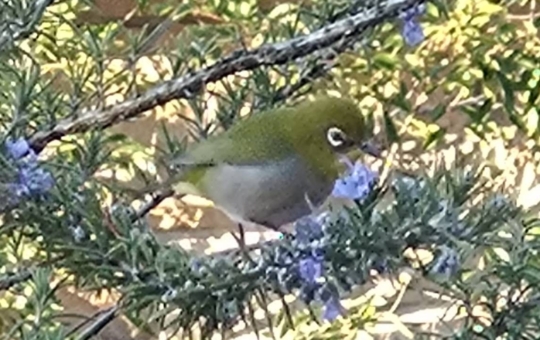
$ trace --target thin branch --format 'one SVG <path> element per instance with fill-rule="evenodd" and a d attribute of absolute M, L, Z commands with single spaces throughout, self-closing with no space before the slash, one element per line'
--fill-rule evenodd
<path fill-rule="evenodd" d="M 6 290 L 17 284 L 28 280 L 32 277 L 32 273 L 30 269 L 23 268 L 23 269 L 16 273 L 9 273 L 0 278 L 0 291 Z"/>
<path fill-rule="evenodd" d="M 96 335 L 105 327 L 112 321 L 114 320 L 119 309 L 119 305 L 115 305 L 102 312 L 97 312 L 102 315 L 97 318 L 95 322 L 90 325 L 90 326 L 80 333 L 76 340 L 87 340 Z"/>
<path fill-rule="evenodd" d="M 299 80 L 292 84 L 288 84 L 283 86 L 277 90 L 272 100 L 274 103 L 285 100 L 293 95 L 305 86 L 311 83 L 315 80 L 324 76 L 335 66 L 335 59 L 342 53 L 353 46 L 357 41 L 356 37 L 349 37 L 351 38 L 341 40 L 340 43 L 327 49 L 322 51 L 316 55 L 314 59 L 315 63 L 308 68 L 301 70 Z"/>
<path fill-rule="evenodd" d="M 148 110 L 176 99 L 190 98 L 204 89 L 206 84 L 215 82 L 225 77 L 241 71 L 252 70 L 261 66 L 280 65 L 306 56 L 359 36 L 366 28 L 373 27 L 390 18 L 395 17 L 401 11 L 424 2 L 424 0 L 387 0 L 373 5 L 370 9 L 328 25 L 310 34 L 302 36 L 283 42 L 265 45 L 252 51 L 238 50 L 234 52 L 212 65 L 161 84 L 142 94 L 137 98 L 131 99 L 102 110 L 93 110 L 83 113 L 76 119 L 71 118 L 63 120 L 50 130 L 37 132 L 30 139 L 31 145 L 36 151 L 40 151 L 50 142 L 61 138 L 66 135 L 83 132 L 93 129 L 103 129 L 122 121 L 136 117 Z"/>
<path fill-rule="evenodd" d="M 109 312 L 111 307 L 105 309 L 99 310 L 90 316 L 84 315 L 80 315 L 80 318 L 84 319 L 84 320 L 80 322 L 69 330 L 65 336 L 67 338 L 74 334 L 78 333 L 77 332 L 88 324 L 95 320 L 101 315 L 105 313 Z M 118 306 L 117 305 L 116 303 L 114 307 Z M 61 316 L 65 317 L 65 314 Z"/>
<path fill-rule="evenodd" d="M 152 198 L 141 207 L 137 212 L 134 218 L 133 222 L 142 218 L 158 205 L 164 200 L 169 197 L 171 197 L 174 193 L 175 192 L 171 189 L 166 189 L 168 190 L 159 191 L 156 193 L 152 194 Z"/>
<path fill-rule="evenodd" d="M 540 13 L 534 13 L 530 14 L 525 14 L 521 15 L 515 14 L 517 15 L 509 14 L 505 17 L 509 20 L 518 21 L 533 20 L 539 18 L 540 18 Z"/>
<path fill-rule="evenodd" d="M 64 256 L 58 256 L 60 257 L 52 258 L 40 263 L 28 265 L 27 267 L 21 265 L 18 270 L 11 271 L 0 276 L 0 291 L 6 290 L 17 284 L 21 283 L 28 280 L 32 278 L 32 274 L 35 270 L 49 266 L 53 265 L 59 261 L 66 258 Z"/>
<path fill-rule="evenodd" d="M 301 89 L 315 80 L 324 76 L 335 66 L 335 61 L 337 57 L 348 49 L 353 47 L 353 46 L 357 41 L 356 36 L 351 38 L 341 40 L 339 44 L 323 51 L 316 58 L 315 64 L 301 72 L 299 80 L 293 84 L 288 84 L 281 87 L 274 96 L 273 99 L 274 103 L 280 101 L 284 100 L 290 97 Z"/>
<path fill-rule="evenodd" d="M 275 103 L 289 98 L 296 93 L 305 86 L 311 83 L 315 80 L 324 76 L 332 68 L 334 63 L 335 53 L 328 53 L 321 58 L 321 61 L 317 61 L 317 63 L 305 71 L 301 75 L 299 80 L 293 84 L 289 84 L 285 85 L 278 89 L 272 100 Z"/>

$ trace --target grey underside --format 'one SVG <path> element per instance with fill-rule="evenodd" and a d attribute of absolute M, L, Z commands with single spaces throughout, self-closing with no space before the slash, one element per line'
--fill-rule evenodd
<path fill-rule="evenodd" d="M 292 158 L 275 164 L 269 165 L 243 165 L 239 166 L 225 165 L 220 165 L 213 168 L 207 173 L 209 182 L 214 184 L 207 187 L 207 194 L 213 202 L 231 215 L 235 219 L 253 222 L 273 228 L 277 228 L 310 213 L 311 209 L 306 200 L 306 195 L 314 206 L 322 204 L 331 192 L 333 183 L 324 180 L 307 169 L 304 163 L 296 158 Z"/>

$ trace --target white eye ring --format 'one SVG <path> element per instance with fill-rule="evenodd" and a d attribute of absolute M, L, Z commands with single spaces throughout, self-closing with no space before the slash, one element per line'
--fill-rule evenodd
<path fill-rule="evenodd" d="M 344 132 L 340 129 L 336 127 L 330 127 L 327 131 L 327 140 L 332 147 L 338 147 L 342 146 L 345 142 L 346 140 L 346 136 Z"/>

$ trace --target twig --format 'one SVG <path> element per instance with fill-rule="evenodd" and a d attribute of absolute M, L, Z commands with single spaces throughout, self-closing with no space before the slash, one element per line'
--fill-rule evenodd
<path fill-rule="evenodd" d="M 90 316 L 80 316 L 85 319 L 84 320 L 80 322 L 75 326 L 70 329 L 65 336 L 67 338 L 76 333 L 85 326 L 95 320 L 101 315 L 109 311 L 111 307 L 108 308 L 103 310 L 99 310 Z"/>
<path fill-rule="evenodd" d="M 140 219 L 150 212 L 150 211 L 158 205 L 164 200 L 174 194 L 174 191 L 171 189 L 166 189 L 168 190 L 159 191 L 156 193 L 152 194 L 152 199 L 151 199 L 147 202 L 139 209 L 134 217 L 133 222 Z"/>
<path fill-rule="evenodd" d="M 322 54 L 317 59 L 315 64 L 301 74 L 299 80 L 293 84 L 287 84 L 278 89 L 272 100 L 275 103 L 290 97 L 306 85 L 323 76 L 334 66 L 334 61 L 339 54 L 338 50 L 332 49 Z"/>
<path fill-rule="evenodd" d="M 385 183 L 390 177 L 390 173 L 394 159 L 399 149 L 400 143 L 395 143 L 390 149 L 386 158 L 382 165 L 383 168 L 382 171 L 378 171 L 381 173 L 380 178 L 381 183 Z M 411 113 L 406 118 L 398 134 L 398 135 L 402 135 L 406 132 L 412 121 L 415 115 Z"/>
<path fill-rule="evenodd" d="M 309 55 L 321 50 L 342 44 L 344 40 L 351 39 L 361 34 L 366 28 L 373 27 L 389 18 L 395 17 L 401 11 L 424 2 L 424 0 L 386 0 L 376 4 L 362 12 L 328 25 L 310 34 L 302 36 L 283 42 L 265 45 L 252 51 L 238 50 L 223 58 L 214 64 L 200 70 L 166 82 L 155 87 L 136 98 L 125 101 L 103 110 L 91 110 L 81 114 L 77 119 L 69 118 L 61 121 L 49 131 L 39 131 L 30 138 L 31 145 L 36 151 L 40 151 L 51 141 L 60 139 L 65 135 L 87 131 L 94 128 L 102 129 L 124 120 L 131 119 L 150 109 L 175 99 L 190 98 L 202 90 L 206 84 L 215 82 L 225 77 L 241 71 L 251 70 L 262 66 L 283 64 Z"/>
<path fill-rule="evenodd" d="M 325 75 L 331 68 L 330 63 L 326 64 L 318 63 L 310 68 L 305 74 L 301 76 L 299 80 L 293 84 L 285 85 L 278 89 L 276 93 L 272 98 L 272 102 L 275 103 L 282 101 L 290 97 L 312 81 Z"/>
<path fill-rule="evenodd" d="M 306 85 L 325 75 L 334 67 L 336 63 L 335 61 L 337 57 L 348 49 L 353 47 L 357 41 L 355 36 L 348 39 L 344 39 L 337 45 L 320 53 L 320 55 L 316 57 L 316 64 L 300 75 L 300 79 L 295 83 L 286 85 L 279 89 L 274 97 L 274 101 L 284 100 L 292 95 Z"/>
<path fill-rule="evenodd" d="M 98 312 L 102 315 L 97 318 L 97 320 L 82 332 L 79 335 L 75 340 L 87 340 L 97 334 L 106 326 L 112 321 L 114 320 L 119 309 L 119 305 L 115 305 L 103 312 Z"/>
<path fill-rule="evenodd" d="M 25 268 L 16 273 L 9 273 L 2 278 L 0 278 L 0 291 L 6 290 L 9 289 L 16 284 L 26 281 L 30 279 L 32 275 L 31 270 Z"/>

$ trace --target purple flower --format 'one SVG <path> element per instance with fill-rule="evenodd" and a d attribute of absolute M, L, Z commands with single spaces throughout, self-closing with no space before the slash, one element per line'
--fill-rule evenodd
<path fill-rule="evenodd" d="M 10 156 L 16 160 L 18 160 L 22 158 L 26 155 L 27 155 L 29 151 L 31 151 L 30 147 L 28 143 L 25 139 L 21 138 L 18 139 L 14 141 L 10 138 L 8 138 L 5 142 L 5 146 Z"/>
<path fill-rule="evenodd" d="M 339 298 L 336 296 L 331 296 L 330 298 L 325 301 L 324 307 L 323 318 L 328 321 L 333 321 L 339 316 L 343 314 L 344 314 L 345 309 L 344 308 L 341 304 Z"/>
<path fill-rule="evenodd" d="M 419 4 L 421 5 L 414 6 L 404 11 L 399 14 L 399 18 L 405 21 L 410 21 L 415 19 L 416 17 L 421 15 L 425 13 L 426 9 L 424 4 Z"/>
<path fill-rule="evenodd" d="M 417 22 L 413 21 L 405 21 L 403 25 L 402 34 L 405 41 L 409 46 L 416 46 L 424 40 L 425 36 L 422 27 Z"/>
<path fill-rule="evenodd" d="M 20 197 L 35 195 L 40 195 L 45 193 L 52 188 L 54 184 L 54 180 L 51 173 L 39 167 L 36 154 L 30 147 L 28 142 L 24 139 L 20 138 L 14 141 L 9 138 L 5 142 L 5 147 L 10 157 L 15 160 L 14 165 L 17 171 L 16 180 L 9 184 L 14 194 L 12 198 L 12 202 L 18 202 Z"/>
<path fill-rule="evenodd" d="M 398 15 L 403 22 L 402 35 L 406 43 L 410 46 L 414 46 L 420 43 L 424 40 L 425 36 L 423 30 L 421 26 L 416 20 L 417 17 L 425 12 L 425 7 L 422 3 L 421 5 L 413 7 L 403 12 Z"/>
<path fill-rule="evenodd" d="M 435 263 L 431 269 L 431 272 L 449 277 L 455 274 L 459 268 L 460 262 L 459 257 L 456 251 L 446 246 L 442 246 L 440 254 L 435 261 Z"/>
<path fill-rule="evenodd" d="M 322 229 L 323 229 L 322 223 L 319 222 L 318 219 L 312 216 L 307 216 L 302 218 L 295 222 L 295 235 L 298 240 L 303 243 L 307 243 L 314 239 L 318 239 L 322 237 L 323 233 Z"/>
<path fill-rule="evenodd" d="M 309 258 L 302 259 L 299 264 L 299 272 L 300 276 L 306 283 L 310 284 L 314 284 L 318 278 L 322 277 L 322 262 L 312 257 L 307 257 Z"/>
<path fill-rule="evenodd" d="M 54 180 L 52 176 L 49 172 L 44 170 L 36 165 L 27 165 L 19 169 L 19 180 L 18 184 L 21 195 L 25 195 L 38 194 L 36 195 L 44 194 L 52 188 L 54 184 Z"/>
<path fill-rule="evenodd" d="M 333 188 L 332 195 L 339 198 L 358 199 L 362 199 L 367 196 L 376 180 L 376 174 L 367 167 L 359 162 L 353 165 L 349 159 L 345 158 L 343 160 L 349 168 L 348 172 L 343 178 L 339 178 L 335 183 Z"/>

